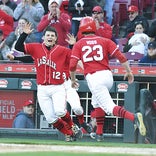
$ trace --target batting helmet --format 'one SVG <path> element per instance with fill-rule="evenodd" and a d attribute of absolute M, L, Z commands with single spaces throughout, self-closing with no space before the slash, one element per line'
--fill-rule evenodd
<path fill-rule="evenodd" d="M 80 22 L 79 31 L 80 29 L 81 33 L 88 32 L 95 32 L 96 30 L 96 25 L 94 19 L 91 17 L 87 16 L 87 17 L 82 18 Z"/>

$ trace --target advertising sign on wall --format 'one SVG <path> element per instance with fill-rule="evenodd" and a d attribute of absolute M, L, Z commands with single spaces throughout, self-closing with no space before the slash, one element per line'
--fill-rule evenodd
<path fill-rule="evenodd" d="M 15 118 L 17 113 L 22 110 L 22 106 L 25 101 L 31 99 L 33 100 L 34 96 L 33 91 L 23 91 L 19 90 L 21 91 L 15 90 L 0 90 L 0 128 L 10 128 L 12 127 L 12 123 L 14 119 Z"/>

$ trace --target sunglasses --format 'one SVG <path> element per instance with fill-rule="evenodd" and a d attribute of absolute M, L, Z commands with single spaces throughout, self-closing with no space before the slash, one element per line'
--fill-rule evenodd
<path fill-rule="evenodd" d="M 92 12 L 92 14 L 99 14 L 103 12 L 94 12 L 96 11 Z"/>
<path fill-rule="evenodd" d="M 132 15 L 136 12 L 129 12 L 128 15 Z"/>

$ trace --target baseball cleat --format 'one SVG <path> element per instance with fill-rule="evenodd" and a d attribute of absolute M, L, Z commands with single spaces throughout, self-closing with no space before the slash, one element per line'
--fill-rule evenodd
<path fill-rule="evenodd" d="M 90 136 L 92 139 L 96 139 L 96 134 L 97 133 L 93 132 L 91 134 L 90 132 Z"/>
<path fill-rule="evenodd" d="M 67 135 L 66 133 L 65 137 L 65 141 L 68 142 L 72 142 L 73 141 L 73 137 L 71 135 Z"/>
<path fill-rule="evenodd" d="M 81 128 L 82 126 L 84 128 L 86 132 L 90 134 L 93 130 L 91 126 L 92 125 L 87 124 L 89 123 L 83 122 L 85 123 L 81 124 Z"/>
<path fill-rule="evenodd" d="M 146 134 L 146 129 L 143 121 L 143 117 L 141 113 L 139 112 L 135 114 L 134 127 L 135 131 L 137 129 L 139 129 L 140 135 L 145 136 Z"/>
<path fill-rule="evenodd" d="M 72 130 L 73 132 L 75 137 L 79 139 L 81 139 L 83 137 L 83 133 L 79 127 L 75 124 L 72 126 Z"/>
<path fill-rule="evenodd" d="M 96 134 L 96 138 L 97 142 L 102 142 L 104 139 L 103 134 L 97 135 L 99 134 Z"/>

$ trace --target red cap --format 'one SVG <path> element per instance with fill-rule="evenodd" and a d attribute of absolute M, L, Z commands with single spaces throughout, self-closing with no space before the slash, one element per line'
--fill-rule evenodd
<path fill-rule="evenodd" d="M 92 11 L 92 12 L 96 12 L 101 13 L 103 12 L 103 9 L 99 6 L 95 6 Z"/>
<path fill-rule="evenodd" d="M 130 7 L 129 5 L 128 12 L 138 12 L 138 7 L 137 6 L 131 5 Z"/>
<path fill-rule="evenodd" d="M 34 105 L 33 101 L 32 100 L 28 100 L 24 102 L 23 106 L 26 107 L 24 106 Z"/>

